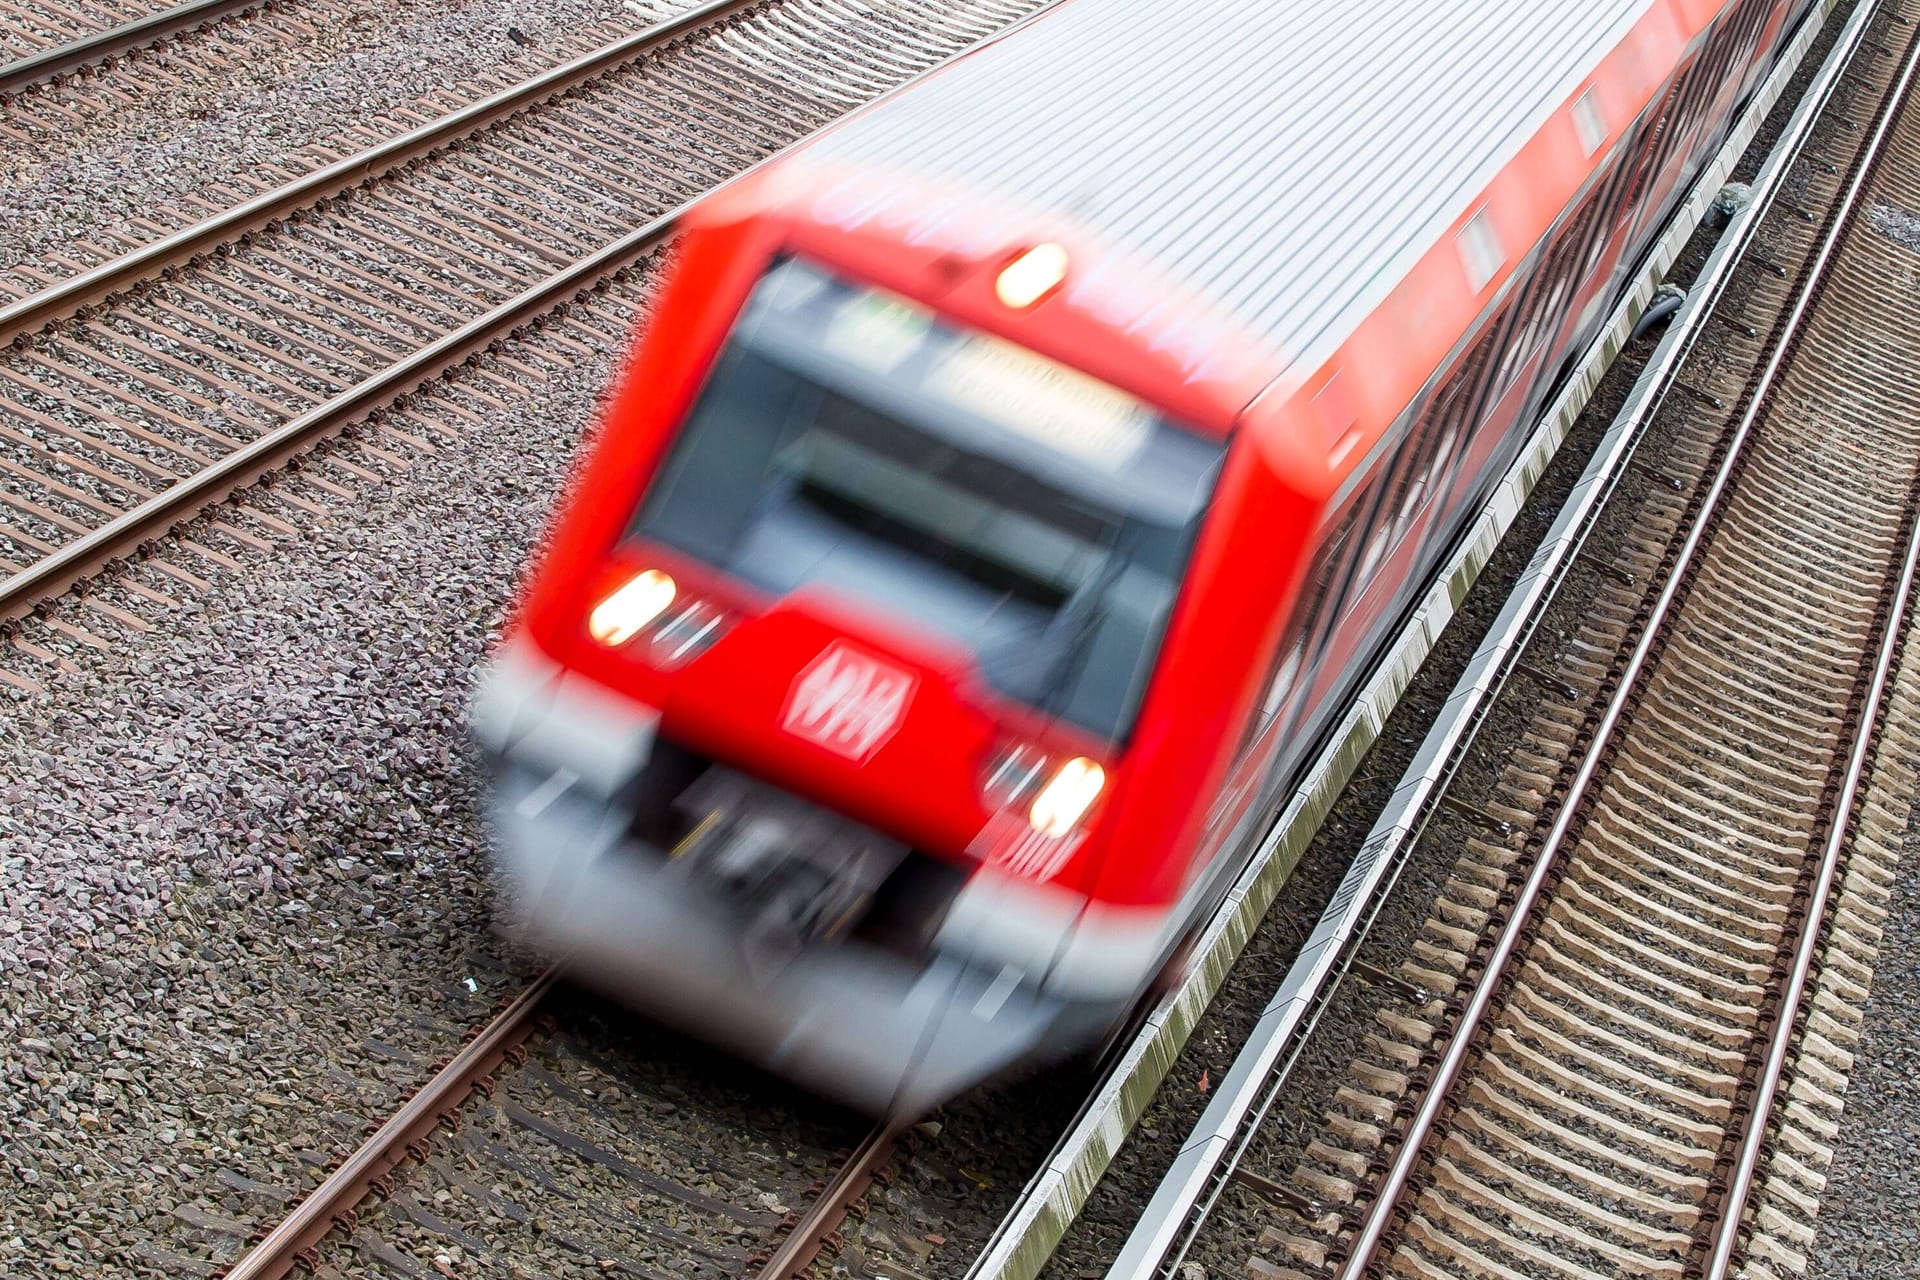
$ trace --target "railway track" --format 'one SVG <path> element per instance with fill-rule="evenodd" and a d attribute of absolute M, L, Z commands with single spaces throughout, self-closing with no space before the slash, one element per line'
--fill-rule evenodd
<path fill-rule="evenodd" d="M 1907 110 L 1912 51 L 1864 152 L 1684 538 L 1657 560 L 1658 595 L 1635 606 L 1639 640 L 1624 661 L 1586 654 L 1583 675 L 1615 693 L 1569 722 L 1571 752 L 1548 773 L 1551 824 L 1484 862 L 1455 898 L 1505 927 L 1469 942 L 1444 1055 L 1406 1064 L 1432 1080 L 1339 1270 L 1343 1278 L 1412 1268 L 1442 1274 L 1485 1273 L 1490 1264 L 1539 1273 L 1722 1277 L 1729 1274 L 1786 1066 L 1809 1029 L 1798 1021 L 1806 979 L 1821 951 L 1871 923 L 1828 914 L 1891 670 L 1901 650 L 1920 535 L 1920 440 L 1907 373 L 1920 359 L 1897 342 L 1920 324 L 1911 286 L 1915 237 L 1900 223 L 1920 201 L 1920 118 Z"/>
<path fill-rule="evenodd" d="M 316 1262 L 315 1274 L 441 1276 L 440 1259 L 456 1276 L 602 1274 L 654 1276 L 792 1274 L 824 1237 L 830 1251 L 835 1214 L 858 1196 L 858 1178 L 885 1164 L 861 1145 L 873 1135 L 809 1100 L 790 1099 L 771 1082 L 618 1016 L 579 1017 L 565 994 L 535 992 L 414 1099 L 400 1096 L 439 1066 L 375 1048 L 371 1057 L 393 1074 L 368 1073 L 364 1054 L 315 1044 L 315 1061 L 356 1058 L 351 1090 L 337 1074 L 326 1086 L 289 1087 L 272 1121 L 274 1137 L 304 1133 L 298 1161 L 259 1155 L 232 1158 L 248 1191 L 207 1176 L 188 1183 L 190 1230 L 165 1241 L 167 1273 L 221 1275 L 251 1232 L 269 1233 L 274 1243 L 234 1275 L 270 1274 Z M 488 431 L 505 403 L 611 375 L 580 372 L 602 364 L 644 310 L 646 281 L 631 272 L 393 411 L 390 425 L 402 435 Z M 324 520 L 287 503 L 313 499 L 337 517 L 325 476 L 353 487 L 340 454 L 378 466 L 357 444 L 268 488 L 259 500 L 305 529 Z M 97 592 L 126 606 L 128 580 L 194 564 L 197 555 L 170 537 L 133 571 L 102 575 Z M 284 1227 L 278 1218 L 288 1190 L 307 1187 L 324 1160 L 337 1179 L 303 1203 L 300 1222 Z M 379 1139 L 358 1148 L 364 1116 L 398 1117 Z M 36 637 L 78 611 L 64 605 L 23 630 Z M 459 1034 L 436 1008 L 429 1032 L 446 1044 Z M 843 1198 L 831 1213 L 813 1183 Z M 835 1156 L 841 1147 L 861 1158 L 857 1165 Z M 125 639 L 126 629 L 107 625 L 105 635 Z M 369 1180 L 373 1196 L 354 1199 Z"/>
<path fill-rule="evenodd" d="M 386 164 L 392 178 L 270 209 L 263 203 L 106 281 L 24 303 L 43 319 L 0 350 L 0 504 L 6 593 L 24 587 L 40 598 L 157 534 L 374 407 L 391 407 L 374 430 L 254 503 L 222 508 L 135 572 L 115 575 L 45 620 L 65 641 L 110 648 L 82 624 L 97 609 L 110 636 L 144 628 L 139 612 L 204 590 L 201 574 L 335 515 L 356 478 L 396 469 L 465 431 L 484 432 L 502 401 L 624 349 L 647 286 L 649 254 L 669 235 L 677 208 L 773 151 L 1036 7 L 977 2 L 875 12 L 834 4 L 713 4 L 654 30 L 620 83 L 552 88 L 543 105 L 492 103 L 449 150 L 439 137 Z M 412 1275 L 508 1274 L 519 1259 L 542 1271 L 789 1275 L 801 1269 L 883 1158 L 883 1143 L 836 1129 L 849 1161 L 773 1134 L 756 1110 L 712 1105 L 704 1089 L 675 1109 L 675 1081 L 634 1082 L 586 1032 L 525 1030 L 540 1002 L 529 999 L 389 1125 L 234 1274 L 276 1274 L 303 1262 Z M 227 1261 L 258 1207 L 225 1204 L 198 1217 L 180 1255 Z M 12 658 L 43 668 L 68 666 L 36 627 L 11 630 Z M 267 1201 L 305 1177 L 269 1163 L 251 1183 Z M 328 1235 L 370 1186 L 395 1188 L 357 1218 L 349 1236 Z M 403 394 L 477 352 L 482 356 L 415 403 Z M 341 1121 L 322 1102 L 315 1127 L 325 1136 Z M 660 1151 L 689 1153 L 684 1167 L 660 1164 Z M 387 1181 L 400 1150 L 411 1163 Z M 1 668 L 0 681 L 35 687 Z"/>
<path fill-rule="evenodd" d="M 616 325 L 609 334 L 606 324 L 597 320 L 586 324 L 563 324 L 555 326 L 553 339 L 564 347 L 571 345 L 576 348 L 578 353 L 584 355 L 602 347 L 607 340 L 618 340 L 618 329 Z M 400 440 L 402 451 L 415 440 L 424 444 L 431 439 L 431 432 L 425 432 L 409 440 L 406 434 L 411 428 L 396 418 L 395 425 L 401 430 L 401 435 L 393 438 Z M 480 403 L 472 412 L 476 421 L 484 420 L 485 404 L 488 393 L 483 390 L 476 393 Z M 546 314 L 539 310 L 537 305 L 531 304 L 532 309 L 516 313 L 524 318 L 531 315 Z M 95 309 L 83 312 L 81 317 L 83 321 L 98 313 Z M 139 286 L 133 291 L 136 297 L 144 286 Z M 417 1228 L 422 1225 L 416 1217 L 412 1221 Z M 245 465 L 254 465 L 253 460 L 244 460 Z M 513 325 L 507 324 L 502 331 L 509 331 Z M 630 288 L 632 276 L 626 278 Z M 449 356 L 449 362 L 460 357 Z M 406 376 L 410 377 L 415 370 L 410 370 Z M 225 481 L 216 481 L 215 488 Z M 636 253 L 644 254 L 645 250 L 637 250 Z M 368 403 L 379 403 L 378 398 Z M 270 466 L 274 463 L 268 462 L 262 465 Z M 236 484 L 242 482 L 236 479 L 232 482 Z M 182 512 L 191 509 L 183 507 Z M 114 294 L 113 299 L 122 295 Z M 86 304 L 91 308 L 96 304 Z M 163 524 L 154 528 L 166 527 Z M 416 419 L 414 425 L 420 425 Z M 383 390 L 379 394 L 386 394 Z"/>
<path fill-rule="evenodd" d="M 253 7 L 77 72 L 50 70 L 83 60 L 84 50 L 61 47 L 21 60 L 12 74 L 15 91 L 0 90 L 0 169 L 10 183 L 14 216 L 0 228 L 0 298 L 10 302 L 447 116 L 698 7 L 698 0 L 569 0 L 518 16 L 523 29 L 495 6 L 456 0 L 412 0 L 406 5 L 371 8 L 355 0 L 304 0 L 296 5 L 256 0 Z M 457 49 L 457 72 L 440 65 Z"/>
<path fill-rule="evenodd" d="M 0 97 L 0 142 L 9 142 L 5 170 L 22 186 L 23 216 L 0 239 L 0 298 L 9 303 L 62 283 L 191 227 L 201 228 L 272 193 L 285 213 L 299 211 L 341 187 L 321 188 L 313 177 L 346 160 L 359 163 L 358 181 L 427 153 L 382 150 L 402 137 L 444 144 L 491 122 L 462 113 L 484 102 L 522 109 L 569 88 L 549 74 L 565 66 L 600 72 L 719 18 L 730 8 L 694 0 L 623 0 L 616 14 L 585 20 L 569 8 L 533 34 L 462 9 L 460 0 L 429 0 L 409 18 L 369 11 L 354 0 L 312 0 L 295 8 L 272 2 L 155 55 L 120 57 L 96 74 L 66 77 L 35 92 Z M 27 200 L 86 183 L 132 188 L 140 199 L 65 201 L 58 217 L 33 219 Z M 458 77 L 418 73 L 422 60 L 441 57 L 449 40 L 467 47 L 471 62 Z M 184 143 L 193 161 L 183 169 L 174 148 Z M 270 130 L 252 123 L 270 117 Z"/>
<path fill-rule="evenodd" d="M 1385 983 L 1375 1029 L 1322 1124 L 1288 1140 L 1222 1132 L 1232 1152 L 1176 1253 L 1171 1221 L 1125 1254 L 1113 1275 L 1163 1274 L 1188 1254 L 1253 1275 L 1698 1276 L 1794 1274 L 1803 1269 L 1887 881 L 1912 798 L 1911 688 L 1890 686 L 1908 618 L 1920 512 L 1920 444 L 1903 370 L 1917 358 L 1900 344 L 1914 329 L 1912 208 L 1920 201 L 1920 124 L 1909 107 L 1915 8 L 1893 4 L 1876 37 L 1863 42 L 1861 79 L 1831 105 L 1827 142 L 1798 163 L 1707 321 L 1726 342 L 1692 346 L 1664 389 L 1671 446 L 1640 467 L 1646 490 L 1621 557 L 1584 568 L 1581 598 L 1552 621 L 1530 604 L 1525 632 L 1543 652 L 1507 659 L 1529 727 L 1405 961 Z M 1253 1124 L 1273 1101 L 1271 1086 L 1258 1103 L 1238 1064 L 1221 1092 L 1246 1090 Z M 1205 1220 L 1223 1196 L 1241 1201 L 1232 1223 Z M 1414 839 L 1425 818 L 1368 839 Z"/>
<path fill-rule="evenodd" d="M 825 0 L 717 0 L 267 194 L 0 308 L 0 506 L 0 620 L 17 617 L 255 478 L 647 257 L 665 241 L 684 205 L 853 106 L 893 87 L 1038 7 L 1023 0 L 964 0 L 909 17 Z M 260 541 L 227 521 L 224 532 L 246 544 Z"/>
<path fill-rule="evenodd" d="M 534 981 L 223 1274 L 226 1280 L 271 1280 L 297 1270 L 332 1276 L 350 1265 L 399 1274 L 539 1274 L 558 1259 L 601 1272 L 653 1277 L 732 1274 L 780 1280 L 802 1275 L 872 1179 L 883 1175 L 897 1135 L 883 1128 L 870 1130 L 843 1154 L 784 1149 L 789 1137 L 681 1132 L 676 1108 L 625 1079 L 617 1062 L 595 1051 L 593 1034 L 577 1040 L 556 1029 L 552 974 Z M 683 1166 L 660 1160 L 663 1148 L 683 1154 Z M 845 1132 L 843 1122 L 827 1122 L 821 1135 Z"/>
<path fill-rule="evenodd" d="M 268 0 L 193 0 L 163 8 L 135 0 L 83 5 L 49 0 L 8 0 L 0 15 L 0 100 L 59 76 L 98 66 L 109 60 L 207 26 L 234 15 L 264 6 Z"/>

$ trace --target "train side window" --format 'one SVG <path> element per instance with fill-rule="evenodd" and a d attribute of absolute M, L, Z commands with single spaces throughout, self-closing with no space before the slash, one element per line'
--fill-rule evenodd
<path fill-rule="evenodd" d="M 1696 123 L 1703 98 L 1703 91 L 1713 80 L 1707 62 L 1713 51 L 1711 47 L 1702 52 L 1678 80 L 1672 93 L 1659 139 L 1642 179 L 1642 185 L 1665 170 L 1681 140 L 1689 134 Z M 1653 216 L 1654 211 L 1649 209 L 1642 214 L 1643 220 Z"/>
<path fill-rule="evenodd" d="M 1501 342 L 1495 370 L 1490 380 L 1485 404 L 1494 403 L 1508 389 L 1530 350 L 1542 317 L 1550 305 L 1552 290 L 1548 256 L 1542 255 L 1531 272 L 1524 292 L 1513 307 L 1513 320 Z"/>
<path fill-rule="evenodd" d="M 1587 281 L 1612 238 L 1610 232 L 1616 221 L 1615 212 L 1619 192 L 1625 180 L 1626 164 L 1616 163 L 1611 172 L 1597 188 L 1594 200 L 1595 214 L 1588 231 L 1588 240 L 1576 278 L 1581 281 Z"/>
<path fill-rule="evenodd" d="M 1631 177 L 1623 186 L 1614 210 L 1616 216 L 1636 208 L 1641 192 L 1648 180 L 1663 141 L 1673 132 L 1675 106 L 1684 86 L 1677 80 L 1669 89 L 1659 108 L 1648 116 L 1637 137 L 1630 153 Z"/>
<path fill-rule="evenodd" d="M 1599 191 L 1588 197 L 1550 244 L 1535 272 L 1537 279 L 1526 300 L 1524 318 L 1515 326 L 1512 337 L 1505 343 L 1493 394 L 1495 398 L 1507 391 L 1550 330 L 1557 327 L 1563 316 L 1566 302 L 1591 265 L 1590 234 L 1599 212 Z M 1589 250 L 1584 267 L 1577 263 L 1582 250 Z"/>
<path fill-rule="evenodd" d="M 1244 754 L 1286 709 L 1349 602 L 1361 595 L 1371 572 L 1403 534 L 1426 500 L 1451 482 L 1464 439 L 1500 395 L 1504 395 L 1552 326 L 1562 319 L 1566 301 L 1591 272 L 1621 214 L 1634 206 L 1647 183 L 1665 168 L 1681 138 L 1687 135 L 1743 45 L 1754 43 L 1769 11 L 1768 0 L 1744 0 L 1739 15 L 1721 26 L 1691 66 L 1676 79 L 1656 109 L 1648 112 L 1622 159 L 1549 243 L 1519 295 L 1483 326 L 1480 337 L 1427 399 L 1391 462 L 1350 501 L 1334 532 L 1322 543 L 1271 669 L 1259 714 L 1252 718 L 1240 751 Z M 1371 514 L 1365 538 L 1352 536 L 1363 512 Z"/>
<path fill-rule="evenodd" d="M 1728 52 L 1720 69 L 1722 74 L 1716 83 L 1724 83 L 1724 73 L 1739 65 L 1744 66 L 1749 61 L 1752 50 L 1757 46 L 1760 24 L 1759 19 L 1767 6 L 1755 0 L 1742 0 L 1734 7 L 1734 14 L 1724 22 L 1729 35 Z"/>
<path fill-rule="evenodd" d="M 1382 468 L 1382 477 L 1375 485 L 1381 497 L 1369 525 L 1373 532 L 1356 578 L 1362 583 L 1368 580 L 1381 561 L 1398 543 L 1405 527 L 1403 517 L 1408 497 L 1416 487 L 1419 468 L 1429 447 L 1432 431 L 1423 430 L 1427 425 L 1422 414 L 1415 417 L 1395 443 L 1391 465 Z"/>
<path fill-rule="evenodd" d="M 1696 64 L 1694 78 L 1696 82 L 1682 117 L 1690 129 L 1705 106 L 1716 99 L 1727 82 L 1731 71 L 1737 66 L 1745 70 L 1750 64 L 1766 19 L 1772 8 L 1771 0 L 1741 0 L 1731 15 L 1724 17 Z"/>
<path fill-rule="evenodd" d="M 1418 462 L 1410 470 L 1408 482 L 1402 492 L 1394 518 L 1396 523 L 1395 538 L 1399 538 L 1436 489 L 1439 477 L 1445 474 L 1460 439 L 1460 427 L 1457 422 L 1452 424 L 1437 424 L 1421 439 Z"/>
<path fill-rule="evenodd" d="M 1487 394 L 1494 353 L 1504 341 L 1514 319 L 1514 308 L 1509 306 L 1504 314 L 1493 318 L 1486 324 L 1481 335 L 1435 398 L 1434 429 L 1458 439 L 1468 438 L 1481 418 L 1488 401 Z M 1450 463 L 1455 462 L 1466 450 L 1456 449 Z"/>
<path fill-rule="evenodd" d="M 1696 64 L 1695 79 L 1685 117 L 1689 129 L 1700 123 L 1705 106 L 1716 94 L 1723 80 L 1726 65 L 1733 51 L 1735 31 L 1731 22 L 1723 22 L 1707 44 Z"/>
<path fill-rule="evenodd" d="M 1362 503 L 1351 502 L 1330 535 L 1322 542 L 1304 580 L 1298 600 L 1272 666 L 1258 714 L 1251 718 L 1237 755 L 1245 754 L 1286 706 L 1297 685 L 1307 650 L 1329 599 L 1350 536 Z"/>
<path fill-rule="evenodd" d="M 1648 175 L 1660 173 L 1670 161 L 1681 139 L 1689 134 L 1700 122 L 1701 113 L 1717 94 L 1747 37 L 1744 29 L 1751 14 L 1737 13 L 1733 17 L 1724 19 L 1676 87 L 1677 103 L 1670 96 L 1668 111 L 1670 123 L 1660 138 L 1657 156 L 1648 167 Z M 1756 12 L 1764 12 L 1764 4 L 1750 6 Z M 1757 45 L 1758 27 L 1751 34 L 1753 43 Z"/>
<path fill-rule="evenodd" d="M 1742 53 L 1739 60 L 1744 67 L 1751 68 L 1754 56 L 1758 49 L 1762 35 L 1775 8 L 1776 0 L 1745 0 L 1741 41 Z"/>
<path fill-rule="evenodd" d="M 1610 243 L 1620 222 L 1627 191 L 1633 181 L 1635 164 L 1638 155 L 1639 135 L 1636 134 L 1631 141 L 1621 147 L 1611 158 L 1611 171 L 1602 185 L 1599 203 L 1600 215 L 1594 230 L 1592 251 L 1589 258 L 1589 269 L 1606 245 Z"/>
<path fill-rule="evenodd" d="M 1390 525 L 1390 541 L 1397 544 L 1418 505 L 1425 486 L 1436 443 L 1441 439 L 1441 432 L 1432 428 L 1423 412 L 1410 429 L 1400 448 L 1400 460 L 1381 509 L 1382 525 Z"/>
<path fill-rule="evenodd" d="M 1376 571 L 1385 560 L 1395 532 L 1388 508 L 1393 491 L 1386 482 L 1373 486 L 1382 500 L 1372 510 L 1367 526 L 1370 531 L 1364 541 L 1343 603 L 1356 602 L 1371 582 Z M 1382 474 L 1383 481 L 1393 479 L 1393 474 Z"/>
<path fill-rule="evenodd" d="M 1725 84 L 1729 72 L 1739 67 L 1742 79 L 1750 68 L 1767 18 L 1773 7 L 1772 0 L 1742 0 L 1735 8 L 1735 14 L 1724 23 L 1729 34 L 1727 51 L 1723 57 L 1714 81 L 1716 89 Z"/>
<path fill-rule="evenodd" d="M 1372 570 L 1378 564 L 1382 544 L 1382 512 L 1387 482 L 1391 477 L 1391 463 L 1379 465 L 1352 499 L 1346 519 L 1353 531 L 1344 538 L 1345 547 L 1333 571 L 1314 640 L 1306 654 L 1311 662 L 1317 663 L 1348 612 L 1363 594 Z"/>

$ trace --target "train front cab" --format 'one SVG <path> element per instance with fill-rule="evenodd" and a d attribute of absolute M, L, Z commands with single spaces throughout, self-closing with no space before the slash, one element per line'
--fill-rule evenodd
<path fill-rule="evenodd" d="M 484 680 L 475 721 L 496 771 L 496 841 L 520 929 L 588 980 L 823 1092 L 870 1110 L 914 1113 L 1019 1061 L 1084 1048 L 1122 1021 L 1174 949 L 1199 892 L 1188 861 L 1219 786 L 1220 747 L 1291 572 L 1279 548 L 1306 528 L 1308 504 L 1274 500 L 1272 459 L 1228 447 L 1234 389 L 1180 417 L 1036 349 L 1073 344 L 1064 302 L 1044 323 L 994 293 L 1009 264 L 997 254 L 968 290 L 937 265 L 941 308 L 918 301 L 910 273 L 886 288 L 770 241 L 742 244 L 745 223 L 692 234 L 629 376 L 509 640 Z M 1140 367 L 1159 358 L 1138 350 L 1108 361 Z"/>

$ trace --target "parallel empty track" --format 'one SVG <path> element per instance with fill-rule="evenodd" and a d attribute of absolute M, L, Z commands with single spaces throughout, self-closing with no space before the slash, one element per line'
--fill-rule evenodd
<path fill-rule="evenodd" d="M 0 620 L 18 615 L 350 421 L 379 407 L 642 257 L 666 238 L 675 209 L 837 116 L 1040 6 L 1031 0 L 961 0 L 913 12 L 827 0 L 716 3 L 543 79 L 542 95 L 478 104 L 451 127 L 429 126 L 286 193 L 276 193 L 0 309 L 0 432 L 0 573 Z"/>
<path fill-rule="evenodd" d="M 1721 1277 L 1740 1259 L 1761 1270 L 1783 1260 L 1777 1244 L 1749 1259 L 1751 1232 L 1778 1228 L 1748 1212 L 1752 1185 L 1768 1164 L 1770 1126 L 1828 1095 L 1845 1057 L 1844 1029 L 1803 995 L 1808 974 L 1824 966 L 1854 975 L 1878 928 L 1834 895 L 1851 857 L 1855 804 L 1873 767 L 1883 699 L 1905 635 L 1920 528 L 1920 349 L 1920 113 L 1908 107 L 1912 46 L 1886 108 L 1774 339 L 1778 350 L 1735 413 L 1736 424 L 1681 536 L 1653 548 L 1647 565 L 1614 566 L 1619 614 L 1602 607 L 1565 651 L 1572 683 L 1616 692 L 1607 700 L 1543 713 L 1561 727 L 1515 757 L 1547 807 L 1532 832 L 1473 842 L 1409 971 L 1449 996 L 1386 1022 L 1374 1073 L 1382 1093 L 1409 1099 L 1349 1122 L 1385 1127 L 1394 1159 L 1345 1169 L 1360 1200 L 1329 1249 L 1296 1247 L 1295 1259 L 1334 1267 L 1339 1275 Z M 1320 1185 L 1337 1196 L 1340 1154 L 1322 1146 Z M 1629 652 L 1604 640 L 1613 627 L 1641 637 Z"/>
<path fill-rule="evenodd" d="M 0 11 L 0 99 L 59 76 L 101 65 L 104 61 L 220 21 L 226 16 L 262 7 L 268 0 L 191 0 L 163 8 L 135 0 L 109 0 L 103 4 L 61 4 L 56 0 L 10 0 Z"/>
<path fill-rule="evenodd" d="M 687 1275 L 740 1275 L 779 1280 L 799 1275 L 890 1155 L 894 1136 L 883 1128 L 859 1138 L 840 1115 L 801 1128 L 809 1136 L 796 1142 L 791 1121 L 718 1132 L 624 1073 L 618 1056 L 601 1053 L 592 1030 L 576 1037 L 556 1024 L 551 977 L 543 977 L 523 992 L 256 1244 L 223 1271 L 226 1280 L 268 1280 L 297 1270 L 335 1276 L 349 1266 L 371 1274 L 532 1275 L 576 1268 L 664 1280 Z M 832 1150 L 837 1135 L 850 1149 Z"/>
<path fill-rule="evenodd" d="M 262 6 L 267 0 L 190 0 L 170 6 L 135 0 L 7 0 L 0 8 L 0 99 L 54 77 L 97 65 L 108 59 L 220 20 L 234 13 Z"/>

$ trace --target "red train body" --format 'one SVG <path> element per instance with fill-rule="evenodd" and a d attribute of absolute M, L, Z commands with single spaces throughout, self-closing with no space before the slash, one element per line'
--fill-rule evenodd
<path fill-rule="evenodd" d="M 1246 48 L 1201 96 L 1206 122 L 1154 108 L 1147 66 L 1168 51 L 1125 41 L 1144 0 L 1072 0 L 728 189 L 693 213 L 595 448 L 478 702 L 477 727 L 499 771 L 500 855 L 525 925 L 645 1006 L 838 1097 L 874 1109 L 916 1110 L 1019 1060 L 1082 1048 L 1124 1019 L 1241 866 L 1283 786 L 1515 450 L 1569 354 L 1587 341 L 1679 189 L 1710 151 L 1803 3 L 1787 0 L 1621 0 L 1611 5 L 1486 5 L 1474 30 L 1435 26 L 1396 53 L 1347 47 L 1337 20 L 1202 4 L 1180 19 Z M 1337 205 L 1342 177 L 1362 196 L 1343 227 L 1303 192 L 1264 196 L 1263 137 Z M 1274 89 L 1289 66 L 1260 62 L 1262 39 L 1287 49 L 1297 72 L 1359 79 L 1345 112 L 1303 119 L 1314 86 Z M 1396 86 L 1435 93 L 1427 143 L 1410 155 Z M 1050 88 L 1042 67 L 1078 69 Z"/>

